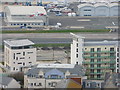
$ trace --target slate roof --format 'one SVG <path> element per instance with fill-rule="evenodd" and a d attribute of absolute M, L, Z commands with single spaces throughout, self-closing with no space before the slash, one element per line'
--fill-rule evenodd
<path fill-rule="evenodd" d="M 3 85 L 7 85 L 14 79 L 9 77 L 4 76 L 0 76 L 0 84 Z"/>
<path fill-rule="evenodd" d="M 74 68 L 55 68 L 58 70 L 64 73 L 68 70 L 72 75 L 84 76 L 85 74 L 85 72 L 82 66 L 78 65 L 75 65 Z M 49 68 L 45 67 L 47 68 L 41 68 L 35 67 L 33 68 L 26 73 L 26 75 L 31 75 L 35 76 L 36 74 L 36 77 L 41 69 L 44 73 L 51 71 L 49 70 L 56 69 L 54 68 Z"/>

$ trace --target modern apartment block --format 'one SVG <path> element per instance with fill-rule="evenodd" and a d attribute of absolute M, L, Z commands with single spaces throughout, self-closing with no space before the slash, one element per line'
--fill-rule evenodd
<path fill-rule="evenodd" d="M 12 72 L 17 72 L 21 70 L 21 67 L 26 66 L 32 65 L 36 64 L 36 48 L 35 48 L 31 45 L 34 45 L 34 43 L 27 39 L 24 39 L 20 40 L 4 40 L 4 57 L 5 67 L 6 67 Z"/>
<path fill-rule="evenodd" d="M 72 33 L 73 39 L 73 43 L 71 45 L 71 64 L 77 64 L 75 63 L 82 64 L 83 64 L 86 69 L 86 74 L 88 77 L 88 79 L 99 80 L 105 79 L 104 78 L 104 77 L 105 72 L 111 72 L 109 71 L 116 72 L 120 72 L 119 69 L 120 68 L 118 63 L 120 63 L 119 58 L 120 57 L 118 57 L 120 53 L 118 51 L 118 41 L 109 41 L 105 40 L 103 41 L 99 40 L 93 41 L 88 41 L 82 42 L 80 41 L 84 41 L 84 39 L 77 35 L 73 34 Z"/>

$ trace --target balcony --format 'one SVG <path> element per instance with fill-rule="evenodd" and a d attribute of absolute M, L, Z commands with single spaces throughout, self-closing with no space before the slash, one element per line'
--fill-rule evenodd
<path fill-rule="evenodd" d="M 104 74 L 104 72 L 92 72 L 94 73 L 89 73 L 92 74 Z"/>
<path fill-rule="evenodd" d="M 116 56 L 98 56 L 100 57 L 94 56 L 95 57 L 87 56 L 83 56 L 83 58 L 88 58 L 92 59 L 97 58 L 116 58 Z"/>
<path fill-rule="evenodd" d="M 111 67 L 109 66 L 105 67 L 86 67 L 86 69 L 115 69 L 117 67 L 113 66 Z"/>
<path fill-rule="evenodd" d="M 115 53 L 117 51 L 93 51 L 95 52 L 91 51 L 83 51 L 83 53 Z"/>
<path fill-rule="evenodd" d="M 111 63 L 109 64 L 115 64 L 117 62 L 114 60 L 110 61 L 106 61 L 94 62 L 83 62 L 83 64 L 98 64 L 109 63 L 107 64 Z"/>

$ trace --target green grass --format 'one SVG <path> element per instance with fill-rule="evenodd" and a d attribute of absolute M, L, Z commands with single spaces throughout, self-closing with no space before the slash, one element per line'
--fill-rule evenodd
<path fill-rule="evenodd" d="M 56 47 L 54 46 L 61 47 L 68 46 L 69 48 L 70 44 L 66 43 L 62 44 L 64 43 L 50 43 L 48 44 L 36 44 L 32 46 L 37 47 Z"/>
<path fill-rule="evenodd" d="M 45 30 L 47 31 L 43 30 L 22 30 L 16 31 L 10 30 L 10 31 L 8 30 L 4 30 L 1 32 L 0 33 L 4 33 L 2 34 L 7 33 L 63 33 L 76 32 L 76 33 L 79 32 L 92 32 L 96 33 L 105 32 L 109 32 L 109 30 L 108 29 L 104 29 L 92 30 L 86 30 L 80 29 L 82 30 Z"/>

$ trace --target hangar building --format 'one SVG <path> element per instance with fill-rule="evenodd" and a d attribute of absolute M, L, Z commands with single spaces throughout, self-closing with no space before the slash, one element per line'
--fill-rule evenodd
<path fill-rule="evenodd" d="M 118 16 L 118 7 L 120 7 L 117 3 L 108 3 L 110 4 L 104 3 L 98 3 L 94 4 L 87 3 L 83 4 L 78 5 L 78 15 L 81 16 Z"/>
<path fill-rule="evenodd" d="M 45 9 L 43 8 L 45 7 L 39 6 L 6 6 L 4 10 L 5 14 L 4 17 L 5 15 L 5 21 L 8 27 L 9 26 L 14 26 L 18 27 L 23 26 L 28 26 L 37 27 L 41 26 L 48 25 L 48 17 Z"/>

